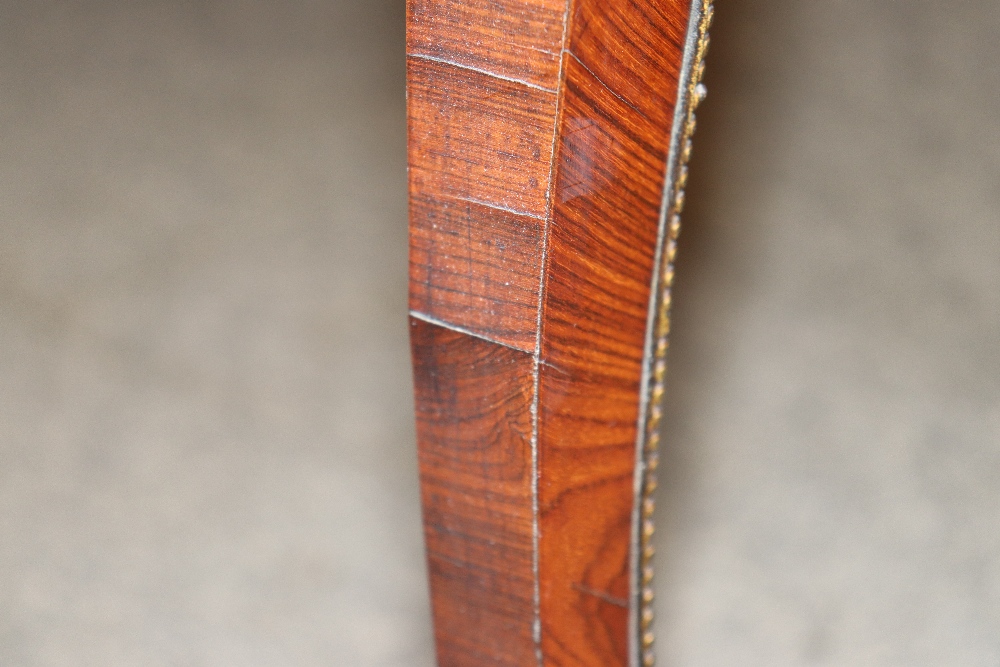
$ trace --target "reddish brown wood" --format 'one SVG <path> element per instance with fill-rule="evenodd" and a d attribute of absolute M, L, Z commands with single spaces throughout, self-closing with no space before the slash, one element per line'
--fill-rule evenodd
<path fill-rule="evenodd" d="M 418 440 L 425 533 L 439 662 L 443 665 L 475 664 L 526 665 L 534 661 L 533 621 L 534 613 L 533 524 L 531 449 L 532 358 L 529 354 L 411 318 Z"/>
<path fill-rule="evenodd" d="M 637 103 L 601 83 L 589 68 L 572 56 L 567 59 L 543 305 L 539 438 L 540 559 L 542 647 L 550 665 L 627 665 L 627 628 L 629 601 L 629 543 L 633 507 L 640 383 L 669 127 L 642 114 Z M 603 0 L 609 6 L 628 4 L 618 0 Z"/>
<path fill-rule="evenodd" d="M 536 340 L 543 230 L 542 220 L 447 196 L 434 198 L 415 195 L 410 204 L 410 303 L 413 310 L 528 352 L 533 352 Z"/>
<path fill-rule="evenodd" d="M 504 78 L 518 80 L 555 92 L 559 81 L 560 52 L 562 47 L 566 5 L 564 0 L 408 0 L 407 53 L 442 59 L 458 65 L 482 70 Z"/>
<path fill-rule="evenodd" d="M 546 212 L 546 193 L 551 166 L 553 117 L 556 109 L 556 94 L 439 61 L 411 56 L 408 60 L 408 81 L 410 116 L 409 151 L 422 159 L 410 161 L 410 192 L 471 200 L 492 205 L 544 220 Z"/>
<path fill-rule="evenodd" d="M 439 663 L 443 665 L 547 665 L 622 666 L 639 662 L 636 524 L 638 444 L 644 431 L 643 376 L 650 367 L 650 312 L 658 245 L 664 237 L 661 211 L 691 5 L 686 0 L 408 0 L 409 179 L 411 199 L 410 307 L 424 516 Z"/>

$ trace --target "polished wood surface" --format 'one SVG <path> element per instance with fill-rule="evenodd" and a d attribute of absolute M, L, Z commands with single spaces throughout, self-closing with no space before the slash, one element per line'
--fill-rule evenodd
<path fill-rule="evenodd" d="M 676 0 L 455 0 L 410 0 L 408 7 L 408 62 L 411 330 L 424 519 L 438 655 L 440 665 L 582 665 L 598 667 L 650 664 L 647 610 L 637 580 L 642 553 L 639 504 L 648 485 L 645 440 L 657 324 L 665 269 L 659 261 L 677 205 L 668 175 L 679 168 L 678 143 L 689 98 L 684 70 L 705 3 Z"/>
<path fill-rule="evenodd" d="M 539 485 L 540 517 L 539 574 L 541 585 L 542 650 L 553 665 L 627 665 L 627 628 L 630 592 L 630 541 L 642 366 L 669 125 L 659 126 L 626 97 L 601 83 L 586 65 L 572 56 L 567 58 L 544 292 L 539 401 Z"/>
<path fill-rule="evenodd" d="M 433 605 L 438 655 L 441 664 L 530 664 L 534 658 L 533 624 L 534 610 L 533 521 L 531 445 L 532 355 L 411 318 L 420 469 L 429 568 L 434 587 Z"/>

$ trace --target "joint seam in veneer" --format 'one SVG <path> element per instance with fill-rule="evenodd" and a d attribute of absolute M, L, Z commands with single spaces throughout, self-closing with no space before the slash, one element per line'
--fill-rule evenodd
<path fill-rule="evenodd" d="M 444 321 L 416 310 L 410 310 L 409 315 L 424 322 L 460 333 L 494 344 L 526 354 L 531 355 L 533 351 L 524 349 L 508 343 L 500 341 L 478 332 L 459 326 Z"/>
<path fill-rule="evenodd" d="M 533 398 L 531 406 L 532 426 L 531 442 L 532 464 L 532 521 L 534 592 L 534 610 L 533 635 L 538 667 L 545 667 L 542 646 L 540 567 L 539 433 L 540 391 L 540 382 L 545 288 L 548 257 L 548 242 L 554 206 L 553 190 L 555 186 L 555 178 L 560 119 L 564 85 L 566 47 L 570 32 L 569 25 L 573 0 L 566 0 L 563 18 L 563 32 L 561 37 L 555 113 L 554 117 L 548 181 L 546 191 L 546 214 L 543 228 L 539 276 L 538 307 L 533 372 Z"/>
<path fill-rule="evenodd" d="M 448 65 L 462 69 L 485 75 L 501 80 L 522 85 L 527 87 L 545 92 L 551 94 L 556 94 L 557 90 L 548 88 L 523 80 L 505 76 L 492 72 L 488 70 L 460 63 L 448 59 L 417 53 L 409 53 L 407 57 L 417 58 Z"/>

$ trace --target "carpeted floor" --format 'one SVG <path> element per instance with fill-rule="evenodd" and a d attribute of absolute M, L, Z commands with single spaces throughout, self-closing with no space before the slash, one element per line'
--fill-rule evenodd
<path fill-rule="evenodd" d="M 405 319 L 406 210 L 402 0 L 95 2 L 0 2 L 0 541 L 0 665 L 36 667 L 111 665 L 427 667 L 433 664 L 420 536 Z M 961 3 L 719 2 L 681 246 L 671 373 L 666 481 L 661 499 L 658 595 L 661 663 L 676 667 L 747 665 L 995 665 L 1000 663 L 1000 145 L 1000 6 L 988 0 Z"/>
<path fill-rule="evenodd" d="M 691 175 L 690 203 L 680 249 L 670 396 L 668 479 L 661 501 L 659 580 L 661 657 L 671 667 L 810 665 L 1000 665 L 1000 109 L 995 74 L 1000 63 L 1000 5 L 994 2 L 942 3 L 795 2 L 720 2 L 708 67 L 709 97 L 703 109 Z"/>

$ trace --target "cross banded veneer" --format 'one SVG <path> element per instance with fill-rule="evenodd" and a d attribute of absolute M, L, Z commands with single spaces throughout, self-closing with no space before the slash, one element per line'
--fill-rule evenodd
<path fill-rule="evenodd" d="M 711 9 L 707 3 L 673 0 L 408 0 L 407 65 L 410 214 L 410 317 L 422 499 L 438 661 L 442 666 L 525 665 L 602 667 L 651 664 L 650 564 L 656 433 L 668 326 L 669 286 L 691 134 Z"/>

